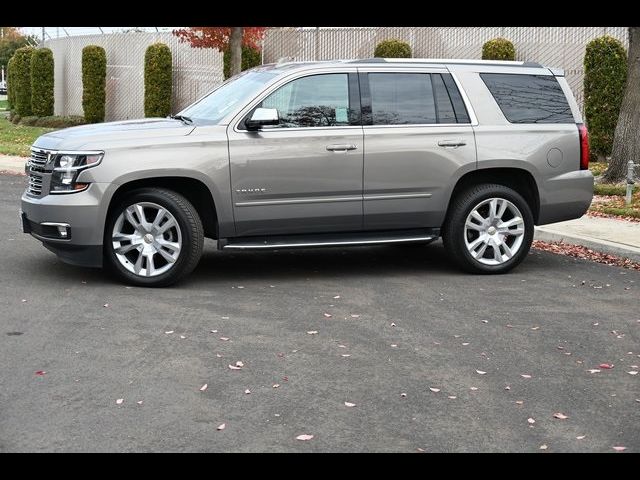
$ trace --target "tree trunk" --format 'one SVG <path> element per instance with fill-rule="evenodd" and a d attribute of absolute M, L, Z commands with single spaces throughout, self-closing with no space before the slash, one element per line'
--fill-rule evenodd
<path fill-rule="evenodd" d="M 625 91 L 615 132 L 611 158 L 608 168 L 604 174 L 604 181 L 608 183 L 617 183 L 623 180 L 626 175 L 628 161 L 632 160 L 636 165 L 640 164 L 640 27 L 629 27 L 628 71 Z"/>
<path fill-rule="evenodd" d="M 241 71 L 242 47 L 243 27 L 231 27 L 231 32 L 229 40 L 230 62 L 230 76 L 238 75 Z"/>

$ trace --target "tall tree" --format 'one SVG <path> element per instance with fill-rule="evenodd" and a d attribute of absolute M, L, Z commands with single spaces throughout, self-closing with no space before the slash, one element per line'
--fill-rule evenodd
<path fill-rule="evenodd" d="M 232 76 L 241 72 L 242 52 L 243 45 L 258 49 L 261 40 L 267 27 L 189 27 L 184 29 L 173 30 L 174 35 L 178 36 L 180 40 L 187 42 L 193 47 L 198 48 L 214 48 L 221 52 L 229 48 L 230 54 L 231 71 L 230 72 Z"/>
<path fill-rule="evenodd" d="M 6 71 L 9 59 L 12 57 L 16 50 L 27 45 L 36 43 L 32 37 L 23 35 L 17 27 L 0 27 L 0 67 L 4 66 Z"/>
<path fill-rule="evenodd" d="M 633 161 L 636 165 L 640 165 L 640 27 L 629 27 L 629 42 L 626 86 L 615 131 L 611 159 L 602 179 L 608 183 L 617 183 L 625 178 L 628 161 Z"/>

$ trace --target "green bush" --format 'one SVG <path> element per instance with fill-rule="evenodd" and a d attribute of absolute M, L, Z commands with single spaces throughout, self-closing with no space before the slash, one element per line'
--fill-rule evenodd
<path fill-rule="evenodd" d="M 241 69 L 242 71 L 261 65 L 262 61 L 260 49 L 258 49 L 243 45 L 242 50 Z M 228 48 L 224 50 L 223 57 L 223 74 L 226 81 L 230 76 L 230 62 L 231 56 Z"/>
<path fill-rule="evenodd" d="M 21 117 L 21 119 L 17 122 L 21 125 L 28 126 L 35 126 L 36 122 L 37 121 L 39 117 L 35 116 L 24 116 L 26 117 Z"/>
<path fill-rule="evenodd" d="M 604 36 L 595 39 L 588 43 L 586 47 L 584 62 L 584 102 L 586 122 L 589 130 L 590 151 L 594 158 L 602 159 L 611 154 L 615 130 L 625 87 L 627 68 L 627 54 L 621 42 L 610 36 Z"/>
<path fill-rule="evenodd" d="M 88 123 L 95 123 L 104 121 L 105 115 L 106 89 L 106 54 L 104 48 L 94 45 L 88 45 L 82 49 L 82 77 L 83 87 L 82 104 L 85 118 Z"/>
<path fill-rule="evenodd" d="M 411 48 L 409 44 L 397 39 L 390 39 L 379 42 L 374 51 L 374 57 L 391 58 L 411 58 L 412 54 Z"/>
<path fill-rule="evenodd" d="M 145 54 L 144 73 L 145 86 L 144 101 L 144 105 L 145 117 L 167 117 L 171 112 L 172 80 L 172 56 L 170 48 L 166 44 L 160 43 L 155 43 L 148 47 Z"/>
<path fill-rule="evenodd" d="M 504 38 L 499 37 L 485 42 L 482 48 L 482 60 L 508 60 L 512 61 L 515 60 L 515 48 L 512 42 Z"/>
<path fill-rule="evenodd" d="M 65 128 L 87 124 L 86 120 L 81 116 L 45 116 L 43 117 L 29 116 L 27 117 L 19 117 L 17 121 L 13 122 L 26 126 L 30 126 L 52 128 Z"/>
<path fill-rule="evenodd" d="M 47 48 L 35 49 L 31 58 L 31 106 L 33 115 L 40 117 L 53 115 L 54 111 L 54 63 L 53 52 Z"/>
<path fill-rule="evenodd" d="M 12 85 L 11 86 L 15 91 L 13 94 L 14 108 L 20 116 L 30 116 L 32 112 L 31 107 L 31 57 L 34 51 L 33 47 L 23 47 L 15 51 L 13 59 Z"/>
<path fill-rule="evenodd" d="M 14 66 L 14 60 L 12 56 L 9 61 L 7 65 L 7 80 L 6 78 L 7 86 L 7 93 L 8 107 L 10 111 L 14 109 L 15 102 L 14 98 L 15 96 L 14 94 L 15 90 L 12 86 L 12 81 Z"/>

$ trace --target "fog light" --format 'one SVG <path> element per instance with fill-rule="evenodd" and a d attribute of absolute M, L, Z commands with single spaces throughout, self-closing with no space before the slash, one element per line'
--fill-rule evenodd
<path fill-rule="evenodd" d="M 58 233 L 61 238 L 67 238 L 68 236 L 68 234 L 67 227 L 63 226 L 58 226 L 57 229 L 58 229 Z"/>

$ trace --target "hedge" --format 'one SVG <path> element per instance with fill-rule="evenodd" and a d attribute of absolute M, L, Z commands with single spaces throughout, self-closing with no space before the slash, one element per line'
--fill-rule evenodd
<path fill-rule="evenodd" d="M 88 123 L 95 123 L 104 121 L 105 115 L 106 89 L 106 54 L 104 48 L 94 45 L 90 45 L 83 48 L 82 53 L 82 79 L 83 87 L 82 104 L 85 118 Z"/>
<path fill-rule="evenodd" d="M 38 117 L 51 116 L 54 112 L 54 63 L 53 52 L 47 48 L 41 48 L 34 51 L 31 58 L 31 104 L 32 114 Z"/>
<path fill-rule="evenodd" d="M 170 48 L 166 44 L 160 43 L 155 43 L 148 47 L 145 54 L 144 65 L 144 79 L 145 83 L 144 104 L 145 117 L 167 117 L 171 112 L 172 78 L 172 56 Z"/>
<path fill-rule="evenodd" d="M 412 54 L 411 48 L 409 44 L 397 39 L 390 39 L 379 42 L 374 51 L 374 57 L 391 58 L 411 58 Z"/>
<path fill-rule="evenodd" d="M 15 99 L 14 101 L 15 94 L 15 90 L 12 86 L 12 81 L 14 66 L 14 59 L 15 58 L 11 57 L 7 65 L 7 97 L 9 110 L 13 110 L 15 105 Z"/>
<path fill-rule="evenodd" d="M 13 94 L 14 108 L 17 114 L 21 116 L 29 116 L 32 114 L 31 103 L 31 57 L 35 48 L 29 47 L 23 47 L 15 51 L 13 58 L 13 69 L 11 81 L 11 87 L 16 90 Z"/>
<path fill-rule="evenodd" d="M 482 60 L 508 60 L 512 61 L 515 60 L 515 48 L 512 42 L 504 38 L 499 37 L 485 42 L 482 48 Z"/>
<path fill-rule="evenodd" d="M 610 36 L 604 36 L 595 39 L 588 43 L 586 47 L 584 62 L 584 102 L 586 122 L 589 130 L 589 136 L 590 150 L 594 159 L 599 158 L 604 160 L 611 153 L 616 125 L 624 92 L 627 72 L 627 54 L 621 42 Z"/>
<path fill-rule="evenodd" d="M 261 51 L 258 49 L 243 45 L 242 48 L 241 71 L 249 69 L 262 64 Z M 230 76 L 230 70 L 231 56 L 228 48 L 224 50 L 223 57 L 223 74 L 226 81 Z"/>
<path fill-rule="evenodd" d="M 83 116 L 50 116 L 38 117 L 34 116 L 20 117 L 18 116 L 13 119 L 13 123 L 28 126 L 55 128 L 59 129 L 82 125 L 87 123 Z"/>

